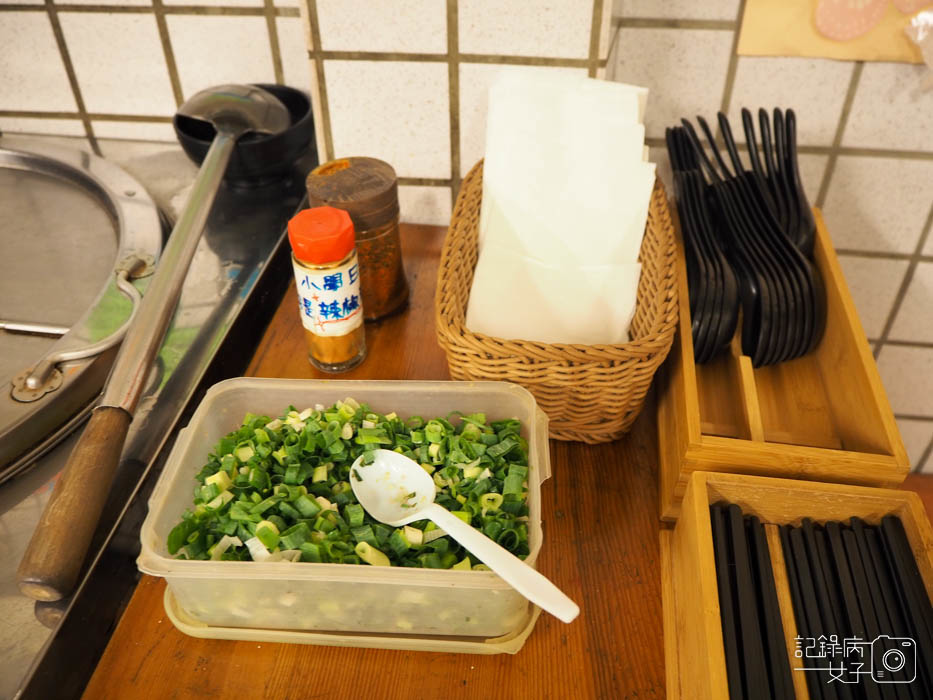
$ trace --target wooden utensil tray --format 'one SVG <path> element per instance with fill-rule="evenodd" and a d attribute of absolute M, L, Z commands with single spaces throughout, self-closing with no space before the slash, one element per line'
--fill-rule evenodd
<path fill-rule="evenodd" d="M 791 668 L 801 667 L 801 660 L 794 658 L 796 628 L 778 529 L 781 524 L 799 524 L 805 516 L 819 522 L 859 517 L 876 526 L 884 515 L 896 514 L 903 523 L 928 594 L 933 596 L 933 530 L 918 495 L 914 492 L 699 471 L 692 474 L 683 499 L 680 516 L 674 527 L 661 531 L 662 587 L 667 688 L 668 699 L 728 700 L 728 691 L 709 505 L 723 500 L 739 505 L 745 515 L 757 515 L 765 525 Z M 792 670 L 796 698 L 803 700 L 809 699 L 803 672 Z"/>
<path fill-rule="evenodd" d="M 749 357 L 741 354 L 738 333 L 729 350 L 708 364 L 695 364 L 682 238 L 677 236 L 678 287 L 680 315 L 678 332 L 665 365 L 660 369 L 658 386 L 661 517 L 666 520 L 675 520 L 688 478 L 695 469 L 887 487 L 899 485 L 908 474 L 909 462 L 864 332 L 819 210 L 814 209 L 817 231 L 814 257 L 826 287 L 827 318 L 825 335 L 816 349 L 801 358 L 767 367 L 753 368 Z"/>

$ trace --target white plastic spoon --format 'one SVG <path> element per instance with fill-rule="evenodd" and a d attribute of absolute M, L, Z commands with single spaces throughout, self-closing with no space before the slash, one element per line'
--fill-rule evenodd
<path fill-rule="evenodd" d="M 436 491 L 434 481 L 419 464 L 399 453 L 378 448 L 375 452 L 375 461 L 369 465 L 362 465 L 362 455 L 351 466 L 350 484 L 360 504 L 374 518 L 391 526 L 398 527 L 420 520 L 429 519 L 478 558 L 526 598 L 564 622 L 571 622 L 579 613 L 579 607 L 545 577 L 477 530 L 434 502 Z"/>

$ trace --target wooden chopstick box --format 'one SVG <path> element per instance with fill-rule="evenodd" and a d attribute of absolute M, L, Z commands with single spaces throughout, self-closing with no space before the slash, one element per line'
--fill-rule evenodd
<path fill-rule="evenodd" d="M 662 588 L 667 689 L 669 699 L 729 700 L 709 505 L 722 501 L 739 505 L 745 515 L 756 515 L 765 526 L 797 700 L 809 699 L 803 671 L 793 671 L 803 663 L 794 657 L 797 634 L 778 526 L 784 524 L 798 525 L 806 516 L 817 522 L 861 517 L 869 525 L 878 525 L 884 515 L 896 514 L 902 521 L 928 595 L 933 596 L 933 529 L 919 497 L 915 492 L 732 474 L 696 471 L 691 475 L 675 526 L 661 531 Z"/>
<path fill-rule="evenodd" d="M 814 208 L 817 230 L 814 257 L 826 288 L 827 318 L 825 335 L 817 348 L 805 356 L 773 366 L 753 368 L 749 357 L 742 355 L 737 336 L 729 350 L 703 366 L 695 363 L 682 239 L 676 235 L 680 324 L 669 357 L 659 373 L 658 406 L 661 517 L 666 520 L 675 520 L 689 476 L 695 469 L 886 487 L 898 486 L 908 474 L 909 461 L 857 313 L 820 212 Z M 676 207 L 670 206 L 677 228 Z"/>

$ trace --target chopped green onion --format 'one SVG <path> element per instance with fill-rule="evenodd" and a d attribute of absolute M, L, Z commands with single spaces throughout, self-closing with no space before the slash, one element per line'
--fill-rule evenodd
<path fill-rule="evenodd" d="M 268 520 L 264 520 L 256 525 L 256 536 L 266 548 L 270 550 L 277 546 L 279 539 L 279 528 L 272 522 Z"/>
<path fill-rule="evenodd" d="M 252 537 L 244 542 L 253 560 L 259 562 L 267 561 L 270 557 L 270 553 L 266 547 L 258 537 Z"/>
<path fill-rule="evenodd" d="M 488 422 L 485 413 L 463 415 L 458 412 L 426 421 L 420 415 L 404 420 L 392 412 L 382 415 L 348 397 L 328 408 L 320 404 L 300 411 L 291 406 L 278 418 L 247 414 L 239 428 L 219 440 L 196 476 L 193 504 L 166 538 L 170 554 L 189 559 L 370 563 L 355 550 L 357 546 L 392 565 L 484 570 L 470 564 L 477 560 L 428 520 L 395 529 L 373 520 L 356 501 L 350 483 L 366 479 L 365 466 L 373 463 L 376 448 L 392 449 L 417 461 L 437 485 L 436 502 L 522 558 L 528 554 L 528 443 L 521 435 L 521 424 L 515 419 Z M 405 506 L 415 507 L 416 492 L 405 496 Z M 358 457 L 363 467 L 351 467 Z"/>
<path fill-rule="evenodd" d="M 486 493 L 479 497 L 479 502 L 482 508 L 481 514 L 482 518 L 486 516 L 487 511 L 498 511 L 502 503 L 504 498 L 502 494 L 494 493 Z"/>
<path fill-rule="evenodd" d="M 321 505 L 315 500 L 304 494 L 303 494 L 294 501 L 294 506 L 300 513 L 302 517 L 307 518 L 315 517 L 322 509 Z"/>
<path fill-rule="evenodd" d="M 209 550 L 211 556 L 211 560 L 217 561 L 221 560 L 223 555 L 231 546 L 238 547 L 243 545 L 243 542 L 237 537 L 233 537 L 225 535 Z"/>
<path fill-rule="evenodd" d="M 381 551 L 373 547 L 368 542 L 358 542 L 354 550 L 361 560 L 373 566 L 391 566 L 389 558 Z"/>
<path fill-rule="evenodd" d="M 233 493 L 229 491 L 224 491 L 206 504 L 207 509 L 217 510 L 219 509 L 231 501 L 234 497 Z"/>
<path fill-rule="evenodd" d="M 221 470 L 209 476 L 205 480 L 205 484 L 209 484 L 216 485 L 221 492 L 228 490 L 233 485 L 229 475 L 226 471 Z"/>
<path fill-rule="evenodd" d="M 356 503 L 351 503 L 345 506 L 344 513 L 348 524 L 351 528 L 360 527 L 363 523 L 365 513 L 362 507 Z"/>

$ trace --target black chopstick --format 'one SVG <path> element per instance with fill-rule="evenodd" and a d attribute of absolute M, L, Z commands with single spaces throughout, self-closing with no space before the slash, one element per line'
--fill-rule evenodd
<path fill-rule="evenodd" d="M 842 528 L 842 541 L 851 574 L 857 600 L 861 609 L 866 635 L 866 641 L 878 640 L 886 651 L 888 647 L 881 635 L 885 633 L 879 621 L 868 579 L 868 575 L 863 563 L 855 532 L 848 528 Z M 898 700 L 897 684 L 881 683 L 875 684 L 873 678 L 864 682 L 875 685 L 882 700 Z"/>
<path fill-rule="evenodd" d="M 727 529 L 731 537 L 735 567 L 735 587 L 738 604 L 738 615 L 741 647 L 744 653 L 744 662 L 743 667 L 746 693 L 751 698 L 764 700 L 772 697 L 769 686 L 759 623 L 757 605 L 749 558 L 749 552 L 742 513 L 738 505 L 730 504 L 727 509 Z"/>
<path fill-rule="evenodd" d="M 802 604 L 801 611 L 806 621 L 807 635 L 802 635 L 805 639 L 816 640 L 821 635 L 826 635 L 826 627 L 822 619 L 813 583 L 814 576 L 808 559 L 802 530 L 798 528 L 790 528 L 788 534 L 791 553 L 796 567 L 797 581 L 800 589 Z M 835 684 L 825 683 L 818 673 L 808 672 L 808 680 L 813 677 L 816 681 L 809 684 L 811 698 L 820 697 L 824 700 L 839 700 Z M 804 650 L 804 658 L 807 667 L 819 668 L 816 659 L 808 659 Z M 816 686 L 818 695 L 814 696 L 813 686 Z"/>
<path fill-rule="evenodd" d="M 765 646 L 768 676 L 775 700 L 794 700 L 795 696 L 787 651 L 786 642 L 771 562 L 768 544 L 765 534 L 764 526 L 756 516 L 750 516 L 747 521 L 755 576 L 758 585 L 759 603 L 759 613 L 764 629 L 763 639 Z"/>
<path fill-rule="evenodd" d="M 804 518 L 799 529 L 808 556 L 813 582 L 813 588 L 823 623 L 821 634 L 828 638 L 836 635 L 837 643 L 842 644 L 845 636 L 844 622 L 841 607 L 836 589 L 836 583 L 830 567 L 831 562 L 822 531 L 818 531 L 810 518 Z M 833 690 L 841 700 L 852 700 L 852 692 L 846 684 L 832 683 Z M 834 666 L 834 658 L 829 658 L 829 667 Z"/>
<path fill-rule="evenodd" d="M 743 689 L 742 674 L 737 637 L 736 619 L 732 580 L 734 567 L 729 565 L 730 557 L 724 517 L 725 513 L 723 504 L 715 504 L 710 507 L 710 511 L 719 597 L 728 687 L 730 700 L 741 700 L 746 697 Z"/>
<path fill-rule="evenodd" d="M 900 633 L 892 620 L 881 584 L 868 541 L 869 529 L 861 519 L 853 517 L 850 521 L 850 526 L 858 548 L 861 562 L 878 624 L 879 634 L 888 634 L 897 637 Z M 900 684 L 894 684 L 890 686 L 894 691 L 897 700 L 923 700 L 914 693 L 910 685 Z"/>
<path fill-rule="evenodd" d="M 895 581 L 907 636 L 914 641 L 914 650 L 917 666 L 917 677 L 924 685 L 929 697 L 933 697 L 933 642 L 926 623 L 930 613 L 930 601 L 924 587 L 909 543 L 900 520 L 894 516 L 889 515 L 882 518 L 880 529 L 880 539 L 892 577 Z"/>
<path fill-rule="evenodd" d="M 813 634 L 809 626 L 809 622 L 805 615 L 802 593 L 798 580 L 797 568 L 790 542 L 789 534 L 792 528 L 788 525 L 780 525 L 778 529 L 783 551 L 790 595 L 797 629 L 797 637 L 807 639 Z M 812 671 L 804 671 L 804 676 L 808 687 L 811 700 L 822 700 L 821 684 L 817 673 Z M 805 648 L 800 650 L 805 654 Z"/>

